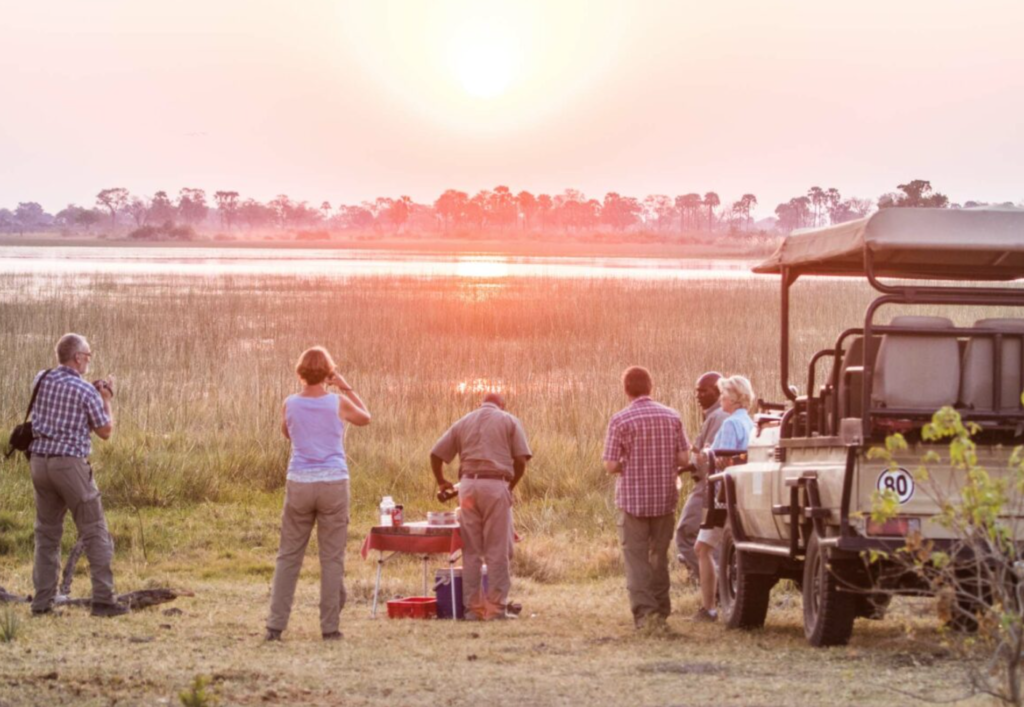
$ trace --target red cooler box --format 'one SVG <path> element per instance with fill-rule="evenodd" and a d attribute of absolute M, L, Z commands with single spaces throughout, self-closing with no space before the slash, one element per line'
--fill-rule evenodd
<path fill-rule="evenodd" d="M 407 597 L 400 599 L 387 601 L 387 609 L 389 618 L 419 618 L 428 619 L 438 617 L 438 603 L 434 597 Z"/>

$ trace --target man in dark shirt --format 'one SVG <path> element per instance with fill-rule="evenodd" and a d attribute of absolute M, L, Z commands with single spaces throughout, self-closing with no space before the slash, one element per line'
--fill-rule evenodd
<path fill-rule="evenodd" d="M 686 566 L 692 581 L 699 581 L 699 564 L 694 548 L 697 536 L 703 517 L 705 486 L 708 473 L 706 462 L 702 461 L 700 455 L 695 455 L 693 469 L 693 487 L 685 503 L 676 528 L 675 539 L 679 561 Z M 694 448 L 699 451 L 710 445 L 727 415 L 721 408 L 719 401 L 720 395 L 717 384 L 722 374 L 715 372 L 707 372 L 696 381 L 695 396 L 703 412 L 703 423 L 694 444 Z"/>

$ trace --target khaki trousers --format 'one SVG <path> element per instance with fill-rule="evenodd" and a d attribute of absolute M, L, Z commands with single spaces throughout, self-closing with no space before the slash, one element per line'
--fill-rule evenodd
<path fill-rule="evenodd" d="M 89 563 L 93 603 L 115 604 L 116 597 L 111 566 L 114 550 L 101 502 L 101 495 L 96 485 L 91 467 L 86 459 L 74 457 L 47 457 L 35 455 L 29 460 L 36 504 L 35 547 L 33 578 L 35 593 L 32 604 L 33 610 L 42 611 L 51 606 L 56 594 L 61 566 L 61 542 L 66 512 L 70 510 Z"/>
<path fill-rule="evenodd" d="M 639 626 L 648 615 L 655 614 L 667 618 L 671 611 L 669 591 L 668 549 L 673 537 L 675 522 L 674 514 L 652 517 L 637 517 L 620 510 L 618 522 L 619 535 L 623 550 L 629 599 L 635 623 Z"/>
<path fill-rule="evenodd" d="M 332 633 L 338 630 L 340 613 L 346 603 L 346 591 L 344 583 L 344 563 L 349 521 L 349 480 L 306 483 L 288 481 L 282 518 L 280 546 L 273 578 L 270 611 L 267 621 L 267 629 L 282 631 L 287 628 L 299 574 L 313 526 L 316 525 L 321 573 L 320 600 L 320 625 L 323 634 Z"/>
<path fill-rule="evenodd" d="M 463 544 L 463 593 L 465 610 L 483 618 L 489 618 L 505 611 L 511 584 L 510 569 L 512 527 L 511 520 L 512 493 L 505 479 L 472 479 L 464 476 L 459 482 L 459 495 L 461 512 L 460 531 Z M 481 567 L 485 562 L 488 569 L 488 592 L 481 594 Z"/>

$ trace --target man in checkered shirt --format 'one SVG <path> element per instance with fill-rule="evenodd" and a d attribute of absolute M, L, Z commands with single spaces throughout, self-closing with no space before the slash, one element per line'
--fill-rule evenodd
<path fill-rule="evenodd" d="M 673 537 L 678 496 L 676 481 L 680 467 L 688 465 L 690 446 L 677 411 L 651 400 L 653 384 L 649 371 L 635 365 L 624 372 L 622 380 L 630 405 L 612 417 L 607 432 L 603 457 L 607 472 L 617 475 L 615 499 L 619 511 L 618 526 L 625 561 L 627 585 L 635 626 L 639 629 L 646 624 L 663 625 L 671 610 L 669 591 L 668 549 Z"/>
<path fill-rule="evenodd" d="M 114 551 L 100 497 L 88 459 L 91 449 L 91 433 L 108 440 L 113 432 L 113 417 L 110 404 L 114 392 L 109 381 L 86 382 L 83 377 L 88 370 L 93 353 L 87 339 L 77 334 L 65 334 L 55 348 L 58 365 L 41 380 L 32 413 L 33 440 L 30 446 L 30 465 L 36 504 L 33 616 L 51 613 L 56 595 L 61 559 L 60 547 L 65 515 L 70 510 L 89 562 L 92 585 L 92 615 L 97 616 L 115 616 L 127 613 L 128 609 L 117 602 L 111 566 Z M 33 385 L 43 376 L 41 371 Z"/>

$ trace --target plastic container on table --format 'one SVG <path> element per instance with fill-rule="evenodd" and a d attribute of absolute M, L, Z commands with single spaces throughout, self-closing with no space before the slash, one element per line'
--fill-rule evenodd
<path fill-rule="evenodd" d="M 437 617 L 437 600 L 433 597 L 408 597 L 400 599 L 387 601 L 388 618 L 412 618 L 431 619 Z"/>

